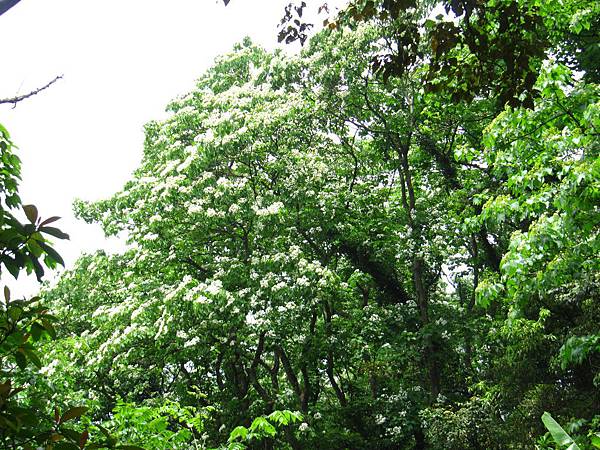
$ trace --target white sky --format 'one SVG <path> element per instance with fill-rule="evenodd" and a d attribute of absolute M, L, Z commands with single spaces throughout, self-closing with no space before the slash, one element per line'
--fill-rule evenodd
<path fill-rule="evenodd" d="M 74 219 L 71 206 L 74 199 L 95 200 L 108 197 L 122 187 L 140 160 L 143 146 L 143 125 L 150 120 L 164 118 L 164 108 L 171 99 L 188 91 L 217 55 L 228 51 L 245 36 L 269 49 L 276 46 L 277 25 L 289 0 L 232 0 L 227 8 L 218 0 L 24 0 L 0 17 L 0 35 L 2 68 L 0 72 L 0 99 L 29 92 L 61 74 L 65 77 L 47 90 L 18 104 L 14 110 L 9 106 L 0 106 L 0 121 L 10 132 L 23 164 L 20 192 L 23 202 L 36 204 L 42 217 L 57 215 L 63 217 L 56 225 L 71 236 L 71 241 L 56 241 L 56 247 L 70 267 L 81 252 L 90 252 L 99 248 L 114 249 L 122 245 L 116 240 L 106 242 L 99 226 L 86 224 Z M 3 276 L 2 283 L 10 286 L 14 294 L 34 294 L 38 287 L 33 276 L 24 281 L 21 274 L 17 283 L 8 275 Z"/>

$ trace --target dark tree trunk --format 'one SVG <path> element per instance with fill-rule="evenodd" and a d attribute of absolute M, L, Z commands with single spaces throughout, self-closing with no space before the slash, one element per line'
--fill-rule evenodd
<path fill-rule="evenodd" d="M 415 441 L 415 450 L 425 450 L 426 448 L 425 437 L 423 431 L 419 426 L 414 432 L 413 434 Z"/>

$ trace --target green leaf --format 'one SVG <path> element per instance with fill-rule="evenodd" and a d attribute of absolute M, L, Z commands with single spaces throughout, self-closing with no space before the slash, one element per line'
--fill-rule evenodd
<path fill-rule="evenodd" d="M 79 446 L 73 443 L 62 441 L 64 442 L 58 442 L 60 443 L 54 445 L 54 450 L 80 450 Z"/>
<path fill-rule="evenodd" d="M 33 235 L 36 231 L 36 226 L 33 224 L 27 224 L 23 226 L 23 234 L 28 235 L 26 236 Z"/>
<path fill-rule="evenodd" d="M 60 239 L 69 239 L 69 235 L 63 232 L 59 229 L 54 227 L 50 227 L 44 226 L 39 228 L 40 232 L 48 234 Z"/>
<path fill-rule="evenodd" d="M 39 357 L 35 351 L 29 349 L 25 349 L 23 350 L 28 359 L 39 369 L 43 368 L 42 367 L 42 363 Z"/>
<path fill-rule="evenodd" d="M 116 441 L 116 440 L 106 428 L 98 424 L 97 426 L 100 431 L 104 434 L 110 446 L 112 447 L 115 445 Z"/>
<path fill-rule="evenodd" d="M 75 442 L 78 442 L 80 438 L 80 433 L 75 430 L 69 428 L 61 427 L 60 432 L 69 439 Z"/>
<path fill-rule="evenodd" d="M 54 222 L 60 219 L 60 217 L 58 216 L 53 216 L 47 219 L 46 219 L 40 223 L 40 226 L 44 226 Z"/>
<path fill-rule="evenodd" d="M 239 438 L 242 440 L 245 440 L 248 433 L 248 429 L 246 427 L 242 426 L 238 426 L 231 431 L 228 441 L 231 442 Z"/>
<path fill-rule="evenodd" d="M 599 448 L 600 448 L 600 434 L 596 433 L 591 436 L 591 442 L 594 447 Z"/>
<path fill-rule="evenodd" d="M 13 306 L 8 309 L 8 315 L 12 321 L 16 322 L 20 319 L 23 313 L 23 309 L 17 306 Z"/>
<path fill-rule="evenodd" d="M 0 125 L 0 135 L 1 133 L 6 140 L 10 139 L 10 135 L 7 129 L 1 124 Z"/>
<path fill-rule="evenodd" d="M 552 417 L 548 412 L 544 412 L 542 416 L 542 420 L 544 424 L 552 436 L 556 443 L 562 446 L 571 445 L 569 448 L 571 450 L 580 450 L 573 440 L 566 432 Z"/>
<path fill-rule="evenodd" d="M 36 275 L 37 280 L 41 283 L 44 274 L 44 270 L 43 268 L 37 259 L 38 258 L 31 258 L 32 265 Z"/>
<path fill-rule="evenodd" d="M 71 419 L 77 418 L 84 414 L 88 409 L 87 407 L 73 407 L 65 412 L 62 416 L 61 418 L 61 422 L 63 423 Z"/>
<path fill-rule="evenodd" d="M 44 333 L 45 332 L 45 328 L 37 322 L 34 322 L 31 327 L 30 330 L 32 336 L 34 340 L 35 341 L 39 341 L 39 340 Z"/>
<path fill-rule="evenodd" d="M 41 322 L 45 329 L 52 338 L 52 339 L 56 339 L 57 335 L 56 331 L 54 327 L 48 319 L 42 317 Z"/>
<path fill-rule="evenodd" d="M 65 265 L 63 258 L 60 255 L 57 251 L 45 243 L 40 241 L 41 242 L 38 242 L 39 245 L 47 254 L 64 267 Z"/>
<path fill-rule="evenodd" d="M 43 251 L 40 245 L 38 245 L 42 243 L 32 239 L 28 241 L 27 246 L 27 247 L 35 257 L 35 258 L 39 258 L 42 255 Z"/>
<path fill-rule="evenodd" d="M 15 353 L 15 359 L 17 364 L 21 370 L 25 369 L 25 368 L 27 365 L 27 360 L 24 354 L 23 353 L 18 351 L 18 352 Z"/>
<path fill-rule="evenodd" d="M 262 417 L 257 417 L 252 423 L 249 429 L 252 431 L 258 431 L 268 436 L 274 436 L 276 433 L 276 429 L 266 418 Z"/>
<path fill-rule="evenodd" d="M 28 220 L 34 225 L 37 220 L 38 216 L 38 212 L 37 208 L 33 205 L 23 205 L 23 209 Z"/>
<path fill-rule="evenodd" d="M 7 269 L 15 279 L 18 279 L 19 271 L 20 273 L 20 268 L 18 264 L 7 255 L 3 255 L 0 259 L 4 264 Z"/>
<path fill-rule="evenodd" d="M 31 427 L 36 426 L 39 422 L 36 412 L 33 408 L 24 407 L 20 407 L 14 408 L 14 406 L 11 410 L 13 415 L 17 420 L 18 424 L 21 426 L 26 425 L 24 426 Z"/>
<path fill-rule="evenodd" d="M 267 416 L 270 420 L 281 425 L 285 426 L 298 421 L 302 420 L 302 414 L 299 412 L 293 412 L 289 410 L 276 410 Z"/>
<path fill-rule="evenodd" d="M 247 447 L 243 444 L 239 442 L 233 442 L 228 445 L 227 450 L 245 450 L 246 448 Z"/>

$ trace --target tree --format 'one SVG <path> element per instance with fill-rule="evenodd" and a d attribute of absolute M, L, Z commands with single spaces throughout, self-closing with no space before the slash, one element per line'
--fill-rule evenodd
<path fill-rule="evenodd" d="M 421 75 L 426 88 L 433 92 L 443 91 L 451 95 L 453 102 L 471 100 L 477 96 L 496 95 L 499 111 L 506 104 L 532 106 L 537 76 L 547 52 L 556 52 L 575 70 L 584 70 L 587 77 L 597 80 L 598 69 L 597 58 L 599 38 L 593 31 L 600 19 L 600 8 L 595 1 L 590 5 L 579 0 L 559 3 L 552 2 L 492 1 L 457 0 L 437 2 L 419 2 L 415 0 L 352 0 L 335 16 L 324 19 L 323 25 L 334 30 L 367 22 L 377 22 L 386 27 L 386 38 L 390 44 L 389 52 L 373 56 L 372 66 L 385 78 L 400 76 L 420 64 L 427 63 L 427 70 Z M 298 1 L 287 5 L 280 25 L 279 40 L 288 43 L 299 41 L 304 44 L 313 25 L 302 18 L 308 2 Z M 330 13 L 327 4 L 320 1 L 309 6 Z M 435 7 L 444 9 L 445 13 L 432 17 Z"/>
<path fill-rule="evenodd" d="M 170 118 L 147 125 L 143 162 L 122 191 L 105 201 L 75 204 L 77 212 L 84 220 L 101 222 L 107 234 L 127 233 L 130 246 L 123 254 L 87 254 L 44 297 L 66 325 L 59 343 L 47 349 L 58 362 L 51 379 L 68 398 L 95 397 L 95 414 L 107 420 L 122 401 L 145 408 L 160 408 L 165 398 L 202 413 L 207 446 L 224 441 L 224 429 L 247 434 L 255 417 L 268 417 L 275 409 L 300 410 L 305 421 L 264 442 L 265 448 L 491 448 L 527 448 L 544 430 L 540 417 L 546 409 L 561 421 L 580 416 L 591 433 L 597 424 L 598 255 L 598 89 L 585 74 L 578 78 L 553 55 L 529 54 L 542 69 L 532 85 L 520 85 L 522 73 L 506 78 L 483 63 L 467 39 L 488 33 L 496 52 L 508 32 L 494 27 L 513 2 L 479 4 L 457 25 L 458 41 L 439 54 L 428 46 L 416 45 L 421 55 L 387 77 L 373 63 L 404 52 L 391 36 L 426 18 L 427 3 L 410 13 L 382 3 L 342 33 L 323 31 L 310 40 L 300 56 L 264 52 L 247 41 L 222 58 L 198 80 L 195 90 L 169 104 Z M 526 31 L 518 46 L 542 36 L 558 47 L 564 40 L 565 11 L 579 6 L 571 2 L 562 9 L 531 10 L 542 22 L 555 13 L 557 26 Z M 467 86 L 443 70 L 452 55 L 482 69 L 471 96 L 455 95 Z M 167 431 L 176 434 L 182 425 L 174 420 Z M 189 439 L 200 439 L 197 429 Z"/>
<path fill-rule="evenodd" d="M 80 433 L 72 430 L 67 422 L 82 415 L 86 408 L 72 408 L 61 415 L 57 407 L 49 397 L 31 397 L 24 394 L 25 386 L 35 384 L 39 379 L 39 371 L 42 367 L 39 345 L 46 339 L 53 339 L 56 335 L 54 324 L 56 319 L 40 304 L 38 296 L 28 300 L 11 299 L 10 290 L 4 287 L 4 302 L 0 310 L 0 376 L 2 380 L 0 387 L 0 441 L 2 448 L 11 449 L 31 448 L 35 445 L 44 445 L 54 449 L 54 443 L 65 438 L 83 447 L 87 440 L 87 432 Z M 21 271 L 34 272 L 40 281 L 44 274 L 42 263 L 52 269 L 58 264 L 64 264 L 61 257 L 49 244 L 47 236 L 64 239 L 69 236 L 51 225 L 59 217 L 51 217 L 45 220 L 38 216 L 37 208 L 32 205 L 22 205 L 17 190 L 20 173 L 20 160 L 13 152 L 13 145 L 7 130 L 0 125 L 0 159 L 2 171 L 0 182 L 1 201 L 0 210 L 0 270 L 5 269 L 17 278 Z M 22 223 L 13 215 L 14 211 L 22 208 L 29 223 Z"/>

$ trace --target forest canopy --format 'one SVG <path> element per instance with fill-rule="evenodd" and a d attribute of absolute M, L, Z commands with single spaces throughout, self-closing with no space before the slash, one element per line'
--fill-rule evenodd
<path fill-rule="evenodd" d="M 202 448 L 329 449 L 600 449 L 600 238 L 600 104 L 598 85 L 598 2 L 490 0 L 486 2 L 449 2 L 446 15 L 432 17 L 433 2 L 352 1 L 331 26 L 311 37 L 298 55 L 264 51 L 248 39 L 220 58 L 198 80 L 194 90 L 168 104 L 169 118 L 146 124 L 143 160 L 128 183 L 111 198 L 95 202 L 77 201 L 73 207 L 82 220 L 100 223 L 107 235 L 125 235 L 128 245 L 121 254 L 85 254 L 32 304 L 45 320 L 34 318 L 19 336 L 32 346 L 15 350 L 2 339 L 2 375 L 25 390 L 0 389 L 0 441 L 3 448 L 95 448 L 198 449 Z M 24 410 L 55 411 L 53 434 L 37 434 L 35 426 L 10 419 L 15 401 Z M 11 336 L 17 323 L 7 298 L 2 336 Z M 35 349 L 41 358 L 36 371 L 18 359 Z M 63 423 L 83 416 L 67 433 Z M 50 267 L 60 262 L 48 247 Z"/>

